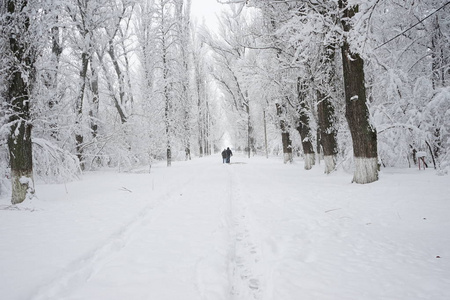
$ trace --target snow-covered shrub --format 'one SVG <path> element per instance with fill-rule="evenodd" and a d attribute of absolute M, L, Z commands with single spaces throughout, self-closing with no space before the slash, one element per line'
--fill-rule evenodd
<path fill-rule="evenodd" d="M 38 180 L 41 180 L 45 182 L 51 182 L 58 183 L 67 181 L 77 179 L 81 172 L 78 159 L 76 156 L 61 148 L 47 140 L 40 138 L 32 138 L 33 146 L 33 162 L 34 174 Z"/>

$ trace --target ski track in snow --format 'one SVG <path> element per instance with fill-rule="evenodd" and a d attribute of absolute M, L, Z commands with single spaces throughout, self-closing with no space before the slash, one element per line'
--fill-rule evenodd
<path fill-rule="evenodd" d="M 231 165 L 229 169 L 230 185 L 230 210 L 232 223 L 230 228 L 233 241 L 231 252 L 231 264 L 230 268 L 231 276 L 231 298 L 237 300 L 248 300 L 252 299 L 261 300 L 263 295 L 262 286 L 262 274 L 260 269 L 261 254 L 261 250 L 258 244 L 257 239 L 251 225 L 251 216 L 249 213 L 247 204 L 248 198 L 244 198 L 243 188 L 239 174 L 234 168 L 238 166 Z"/>
<path fill-rule="evenodd" d="M 180 191 L 197 177 L 194 175 L 176 189 L 171 190 L 161 196 L 154 202 L 144 207 L 141 212 L 136 215 L 129 223 L 123 226 L 112 235 L 101 245 L 70 264 L 51 281 L 46 284 L 33 294 L 32 300 L 59 299 L 69 295 L 71 291 L 75 290 L 87 282 L 93 274 L 95 274 L 110 257 L 124 248 L 134 232 L 139 231 L 142 226 L 141 225 L 157 215 L 162 205 L 169 205 L 171 198 L 180 193 Z"/>

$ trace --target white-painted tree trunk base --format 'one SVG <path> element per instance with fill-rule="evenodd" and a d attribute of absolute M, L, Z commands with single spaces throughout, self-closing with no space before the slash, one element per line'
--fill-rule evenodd
<path fill-rule="evenodd" d="M 305 154 L 305 158 L 304 159 L 305 163 L 304 166 L 305 170 L 310 170 L 315 163 L 315 154 Z"/>
<path fill-rule="evenodd" d="M 329 156 L 324 156 L 325 170 L 325 174 L 329 174 L 335 170 L 336 166 L 336 156 L 334 155 L 327 155 Z"/>
<path fill-rule="evenodd" d="M 357 183 L 362 184 L 370 183 L 378 180 L 378 158 L 362 158 L 354 157 L 355 168 L 353 182 Z"/>
<path fill-rule="evenodd" d="M 293 157 L 292 153 L 284 153 L 284 162 L 285 164 L 289 162 L 290 163 L 292 163 L 293 159 Z"/>
<path fill-rule="evenodd" d="M 34 183 L 33 176 L 32 172 L 19 171 L 11 170 L 11 182 L 12 190 L 11 199 L 11 203 L 14 204 L 22 203 L 24 200 L 33 198 L 35 190 L 34 189 Z"/>

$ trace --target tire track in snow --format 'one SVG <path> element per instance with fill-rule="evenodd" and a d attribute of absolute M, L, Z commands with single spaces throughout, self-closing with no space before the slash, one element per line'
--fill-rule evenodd
<path fill-rule="evenodd" d="M 230 268 L 229 268 L 231 284 L 231 290 L 230 292 L 232 299 L 238 299 L 247 300 L 254 299 L 259 300 L 263 298 L 262 282 L 263 276 L 261 270 L 261 250 L 258 244 L 258 240 L 251 228 L 250 216 L 248 211 L 248 207 L 246 201 L 243 197 L 241 192 L 243 188 L 238 173 L 233 170 L 234 166 L 230 166 L 229 172 L 230 182 L 229 180 L 230 190 L 230 201 L 232 240 L 230 259 Z"/>
<path fill-rule="evenodd" d="M 110 257 L 124 248 L 134 232 L 139 231 L 142 227 L 141 225 L 150 219 L 156 217 L 158 212 L 157 208 L 163 205 L 169 205 L 170 199 L 174 198 L 173 196 L 178 194 L 198 176 L 198 173 L 190 177 L 175 189 L 172 189 L 160 196 L 152 203 L 145 206 L 131 221 L 119 228 L 116 232 L 106 239 L 104 243 L 92 250 L 70 264 L 57 274 L 54 279 L 44 285 L 29 297 L 33 300 L 58 299 L 66 297 L 75 289 L 83 285 L 97 270 L 101 268 L 105 261 Z"/>

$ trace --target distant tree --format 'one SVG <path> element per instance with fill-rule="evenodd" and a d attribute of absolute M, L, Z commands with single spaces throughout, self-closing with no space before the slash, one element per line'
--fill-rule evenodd
<path fill-rule="evenodd" d="M 179 77 L 180 87 L 179 96 L 181 104 L 181 116 L 180 114 L 181 121 L 180 128 L 181 136 L 180 138 L 184 147 L 186 161 L 191 159 L 191 144 L 190 142 L 192 133 L 191 129 L 192 113 L 192 95 L 190 87 L 190 66 L 192 65 L 190 59 L 190 53 L 193 51 L 191 41 L 191 25 L 190 18 L 191 0 L 177 0 L 176 5 L 176 18 L 178 19 L 177 28 L 179 44 L 180 60 L 179 69 L 180 67 Z"/>
<path fill-rule="evenodd" d="M 211 79 L 208 75 L 209 69 L 207 53 L 209 50 L 203 40 L 202 31 L 194 32 L 193 30 L 192 43 L 192 49 L 191 53 L 192 57 L 192 89 L 192 101 L 195 109 L 192 113 L 196 115 L 193 118 L 195 134 L 194 134 L 197 144 L 198 153 L 200 157 L 206 156 L 211 154 L 209 137 L 211 136 L 211 129 L 210 122 L 212 118 L 209 102 L 208 93 L 208 83 Z"/>
<path fill-rule="evenodd" d="M 251 99 L 249 91 L 251 89 L 251 85 L 244 71 L 244 65 L 248 62 L 249 54 L 248 46 L 252 43 L 246 32 L 250 26 L 245 20 L 245 16 L 234 17 L 235 12 L 231 11 L 223 11 L 220 20 L 221 25 L 217 36 L 206 33 L 204 35 L 204 40 L 213 52 L 213 64 L 210 68 L 210 74 L 223 92 L 227 101 L 227 105 L 237 116 L 237 128 L 240 130 L 238 135 L 243 137 L 243 142 L 249 158 L 254 147 L 254 132 L 251 107 Z"/>

